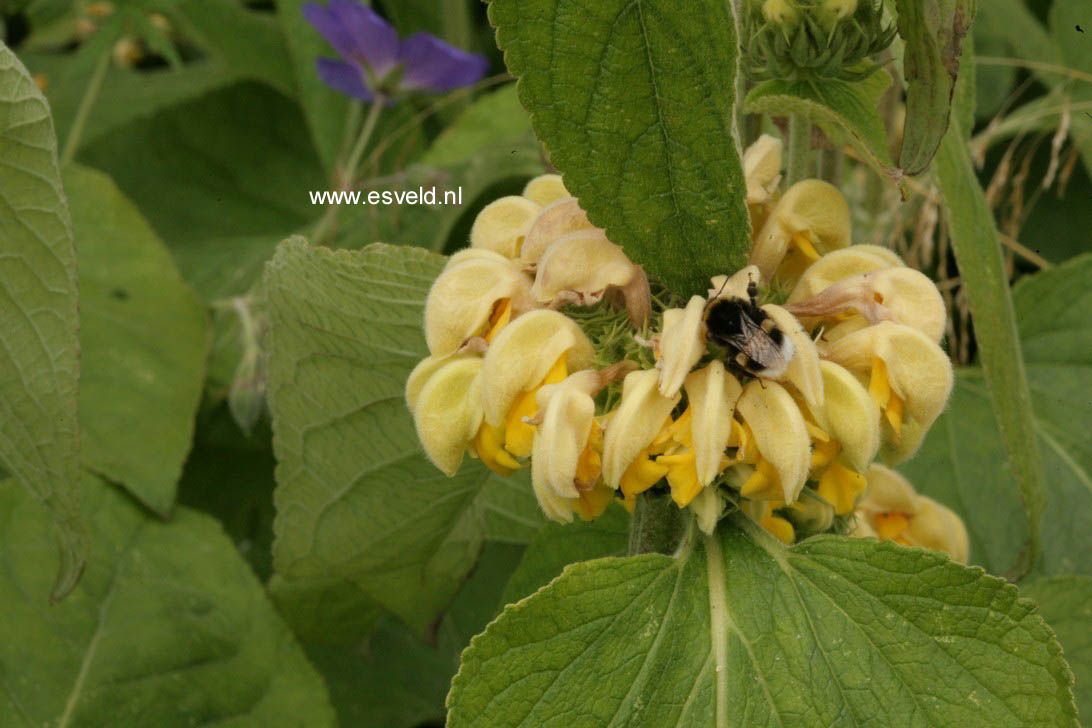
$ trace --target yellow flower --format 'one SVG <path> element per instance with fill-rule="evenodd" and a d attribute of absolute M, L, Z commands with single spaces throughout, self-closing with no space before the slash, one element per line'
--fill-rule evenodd
<path fill-rule="evenodd" d="M 894 447 L 891 458 L 904 459 L 915 451 L 925 433 L 945 406 L 953 384 L 952 366 L 947 356 L 934 341 L 916 329 L 889 322 L 882 322 L 850 334 L 830 343 L 825 356 L 867 380 L 870 394 L 882 411 L 888 424 L 887 439 Z"/>
<path fill-rule="evenodd" d="M 823 320 L 838 322 L 853 316 L 859 317 L 872 324 L 887 320 L 906 325 L 919 330 L 935 342 L 939 342 L 944 333 L 947 317 L 943 300 L 936 286 L 928 277 L 917 271 L 906 267 L 893 267 L 850 276 L 834 283 L 812 298 L 786 305 L 790 312 L 807 320 L 811 326 Z"/>
<path fill-rule="evenodd" d="M 952 510 L 930 498 L 917 494 L 912 485 L 899 473 L 879 465 L 872 465 L 867 474 L 868 492 L 857 508 L 857 527 L 851 535 L 863 537 L 872 536 L 906 545 L 945 551 L 956 561 L 966 563 L 969 557 L 969 542 L 966 529 L 961 519 Z"/>
<path fill-rule="evenodd" d="M 576 199 L 571 197 L 557 200 L 546 207 L 539 213 L 532 223 L 521 248 L 520 259 L 524 266 L 535 266 L 550 245 L 563 236 L 574 232 L 597 229 L 590 222 Z"/>
<path fill-rule="evenodd" d="M 658 374 L 653 370 L 640 370 L 629 373 L 623 381 L 623 390 L 620 405 L 610 415 L 606 425 L 603 458 L 603 477 L 608 486 L 616 489 L 620 488 L 625 496 L 630 497 L 646 490 L 666 475 L 668 468 L 653 461 L 650 456 L 654 452 L 661 452 L 667 441 L 666 426 L 670 424 L 670 414 L 680 399 L 677 393 L 672 397 L 665 397 L 657 390 Z"/>
<path fill-rule="evenodd" d="M 808 267 L 825 253 L 848 246 L 850 238 L 850 221 L 849 210 L 844 198 L 834 186 L 819 180 L 804 180 L 792 186 L 775 206 L 765 224 L 755 238 L 749 262 L 758 267 L 764 280 L 777 279 L 785 283 L 795 282 Z"/>
<path fill-rule="evenodd" d="M 610 242 L 599 229 L 591 229 L 569 233 L 555 240 L 546 248 L 538 262 L 532 294 L 541 304 L 562 301 L 588 306 L 599 301 L 610 287 L 625 287 L 636 274 L 637 267 L 625 254 L 620 247 Z"/>
<path fill-rule="evenodd" d="M 521 195 L 543 207 L 563 199 L 572 197 L 564 185 L 561 176 L 556 174 L 545 174 L 532 179 L 527 183 Z"/>
<path fill-rule="evenodd" d="M 749 212 L 752 229 L 757 230 L 763 226 L 768 216 L 781 176 L 783 142 L 778 138 L 764 133 L 743 154 L 743 165 L 747 194 L 746 200 Z"/>
<path fill-rule="evenodd" d="M 538 390 L 536 399 L 540 408 L 539 423 L 534 438 L 532 460 L 532 484 L 538 501 L 549 518 L 563 522 L 571 521 L 574 509 L 586 520 L 599 516 L 613 497 L 613 490 L 601 483 L 601 457 L 603 446 L 603 429 L 596 417 L 593 396 L 605 383 L 601 372 L 588 370 L 573 374 L 560 383 L 547 385 Z"/>
<path fill-rule="evenodd" d="M 793 355 L 783 373 L 777 381 L 790 382 L 802 394 L 810 407 L 819 409 L 824 404 L 824 386 L 820 366 L 819 354 L 814 342 L 794 315 L 778 305 L 768 304 L 761 307 L 793 344 Z"/>
<path fill-rule="evenodd" d="M 786 519 L 773 513 L 775 509 L 784 506 L 783 502 L 764 500 L 744 500 L 740 506 L 742 511 L 753 520 L 783 543 L 790 546 L 795 538 L 795 530 L 792 524 Z"/>
<path fill-rule="evenodd" d="M 736 406 L 738 414 L 749 433 L 745 438 L 753 443 L 753 447 L 740 446 L 745 452 L 736 456 L 741 462 L 754 463 L 754 469 L 740 490 L 742 496 L 753 500 L 782 500 L 789 504 L 795 502 L 806 480 L 810 465 L 810 440 L 805 420 L 792 396 L 777 383 L 752 380 L 745 385 Z"/>
<path fill-rule="evenodd" d="M 439 362 L 427 359 L 414 370 L 407 387 L 407 394 L 418 435 L 426 454 L 436 467 L 450 477 L 456 473 L 468 446 L 478 433 L 483 417 L 480 394 L 482 373 L 482 360 L 478 357 L 455 357 Z"/>
<path fill-rule="evenodd" d="M 515 458 L 524 458 L 531 454 L 534 430 L 524 419 L 534 416 L 538 409 L 536 393 L 542 386 L 563 381 L 570 371 L 588 369 L 595 355 L 591 343 L 574 322 L 556 311 L 536 310 L 522 316 L 503 329 L 490 345 L 485 357 L 482 374 L 482 401 L 485 419 L 476 444 L 477 453 L 488 466 L 492 462 L 499 463 L 503 469 L 511 469 Z"/>
<path fill-rule="evenodd" d="M 507 196 L 494 201 L 481 210 L 471 228 L 470 239 L 471 247 L 488 249 L 496 252 L 510 259 L 518 258 L 525 238 L 535 218 L 542 209 L 540 205 L 522 196 Z"/>
<path fill-rule="evenodd" d="M 841 280 L 855 275 L 904 265 L 902 260 L 893 252 L 880 246 L 870 245 L 854 245 L 847 248 L 832 251 L 823 256 L 805 271 L 790 293 L 787 303 L 792 304 L 815 297 L 827 288 Z"/>
<path fill-rule="evenodd" d="M 434 281 L 425 304 L 425 338 L 432 355 L 443 356 L 453 354 L 474 338 L 481 337 L 488 342 L 508 320 L 534 307 L 530 292 L 530 280 L 509 261 L 500 261 L 492 257 L 469 257 L 445 269 Z"/>

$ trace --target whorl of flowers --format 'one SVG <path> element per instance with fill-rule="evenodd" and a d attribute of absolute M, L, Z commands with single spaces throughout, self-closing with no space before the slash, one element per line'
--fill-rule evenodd
<path fill-rule="evenodd" d="M 888 47 L 895 36 L 895 24 L 884 19 L 883 4 L 880 0 L 747 0 L 742 11 L 743 37 L 747 39 L 744 49 L 744 70 L 754 79 L 812 80 L 838 78 L 848 80 L 858 80 L 871 74 L 878 67 L 867 59 Z"/>
<path fill-rule="evenodd" d="M 956 514 L 917 494 L 898 502 L 869 486 L 891 472 L 873 462 L 879 457 L 891 465 L 912 455 L 947 401 L 952 385 L 952 367 L 939 342 L 947 315 L 935 285 L 883 247 L 850 245 L 849 210 L 839 191 L 825 182 L 805 179 L 779 195 L 781 144 L 765 136 L 744 155 L 749 205 L 755 232 L 749 266 L 711 279 L 709 294 L 684 301 L 657 285 L 592 223 L 555 174 L 533 179 L 522 195 L 499 199 L 482 210 L 471 230 L 471 247 L 454 255 L 433 286 L 425 306 L 425 334 L 431 354 L 416 367 L 407 384 L 407 400 L 426 454 L 447 475 L 455 474 L 466 452 L 503 476 L 529 465 L 535 494 L 547 517 L 559 521 L 598 517 L 615 498 L 631 509 L 638 495 L 653 488 L 668 492 L 678 507 L 691 509 L 701 530 L 710 533 L 726 510 L 739 508 L 785 543 L 823 531 L 872 535 L 945 550 L 966 560 L 966 537 Z M 791 357 L 775 377 L 759 377 L 738 366 L 733 355 L 708 343 L 704 312 L 712 298 L 746 298 L 750 281 L 759 284 L 762 311 L 790 343 Z"/>

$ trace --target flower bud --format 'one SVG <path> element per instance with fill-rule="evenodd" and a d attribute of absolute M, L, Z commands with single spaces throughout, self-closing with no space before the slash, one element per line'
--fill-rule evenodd
<path fill-rule="evenodd" d="M 776 382 L 751 380 L 744 387 L 736 406 L 740 416 L 753 433 L 755 445 L 761 457 L 755 476 L 742 487 L 741 494 L 751 499 L 795 501 L 806 480 L 810 466 L 810 440 L 805 421 L 797 405 L 789 393 Z M 768 462 L 772 469 L 763 469 L 761 460 Z"/>
<path fill-rule="evenodd" d="M 488 205 L 479 213 L 472 226 L 470 236 L 471 247 L 492 250 L 510 259 L 518 257 L 525 237 L 534 219 L 542 209 L 540 205 L 520 196 L 508 196 L 497 199 Z"/>
<path fill-rule="evenodd" d="M 564 235 L 578 231 L 596 229 L 591 223 L 575 198 L 563 198 L 542 209 L 532 222 L 520 251 L 520 260 L 526 266 L 536 265 L 549 246 Z"/>
<path fill-rule="evenodd" d="M 772 24 L 792 26 L 798 21 L 799 13 L 796 7 L 791 0 L 765 0 L 762 4 L 762 14 L 765 19 Z"/>
<path fill-rule="evenodd" d="M 505 424 L 510 412 L 520 395 L 537 389 L 557 362 L 563 361 L 565 372 L 589 368 L 595 356 L 591 342 L 575 322 L 557 311 L 547 310 L 536 310 L 523 315 L 504 328 L 491 344 L 484 359 L 482 400 L 487 423 L 495 427 Z"/>
<path fill-rule="evenodd" d="M 706 301 L 702 296 L 692 296 L 685 309 L 666 309 L 663 314 L 663 327 L 658 339 L 657 364 L 659 371 L 659 393 L 665 397 L 672 397 L 676 396 L 687 375 L 706 352 L 703 320 Z"/>
<path fill-rule="evenodd" d="M 755 239 L 749 262 L 759 267 L 763 279 L 769 280 L 776 275 L 780 280 L 790 282 L 797 280 L 807 267 L 823 254 L 850 245 L 850 218 L 848 206 L 842 194 L 832 185 L 824 181 L 809 179 L 794 184 L 775 206 L 766 223 Z"/>
<path fill-rule="evenodd" d="M 658 375 L 655 370 L 640 370 L 629 373 L 624 379 L 621 401 L 617 409 L 611 414 L 606 427 L 603 457 L 603 477 L 608 485 L 616 489 L 621 486 L 624 474 L 663 429 L 680 397 L 677 392 L 672 398 L 661 395 L 657 389 Z M 660 473 L 656 480 L 666 474 L 666 467 L 653 468 Z M 649 459 L 646 453 L 639 466 Z"/>
<path fill-rule="evenodd" d="M 480 394 L 482 371 L 482 359 L 475 357 L 450 359 L 432 373 L 415 397 L 414 419 L 417 432 L 426 454 L 436 467 L 450 477 L 456 473 L 467 448 L 478 432 L 483 417 Z"/>
<path fill-rule="evenodd" d="M 522 193 L 523 197 L 543 207 L 572 196 L 564 185 L 561 175 L 555 174 L 545 174 L 534 178 L 528 182 Z"/>
<path fill-rule="evenodd" d="M 471 337 L 490 334 L 490 319 L 508 306 L 508 315 L 514 315 L 532 307 L 529 280 L 509 261 L 502 262 L 489 258 L 476 258 L 465 260 L 444 270 L 432 285 L 425 306 L 425 338 L 432 355 L 443 356 L 454 353 Z"/>

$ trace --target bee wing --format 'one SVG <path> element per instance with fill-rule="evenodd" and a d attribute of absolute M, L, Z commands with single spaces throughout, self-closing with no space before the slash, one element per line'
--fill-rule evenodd
<path fill-rule="evenodd" d="M 757 322 L 742 311 L 739 318 L 740 324 L 740 333 L 719 337 L 723 343 L 732 347 L 747 356 L 754 364 L 763 369 L 777 370 L 783 368 L 786 363 L 783 350 Z"/>

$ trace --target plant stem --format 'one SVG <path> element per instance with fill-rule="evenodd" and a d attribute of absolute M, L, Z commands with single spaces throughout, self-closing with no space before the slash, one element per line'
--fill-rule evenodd
<path fill-rule="evenodd" d="M 794 114 L 790 117 L 789 128 L 789 143 L 788 147 L 789 159 L 786 177 L 787 185 L 790 186 L 808 176 L 811 141 L 811 124 L 809 119 L 801 114 Z"/>
<path fill-rule="evenodd" d="M 385 97 L 377 95 L 373 101 L 360 133 L 354 145 L 344 166 L 338 165 L 340 178 L 337 182 L 339 191 L 348 190 L 354 182 L 361 159 L 375 129 L 385 101 Z M 317 245 L 323 243 L 335 227 L 339 205 L 335 202 L 330 202 L 312 235 L 312 243 Z"/>
<path fill-rule="evenodd" d="M 110 66 L 111 54 L 108 49 L 102 56 L 96 65 L 66 140 L 64 148 L 60 158 L 60 166 L 64 167 L 73 160 L 87 121 L 100 93 L 104 81 Z"/>

